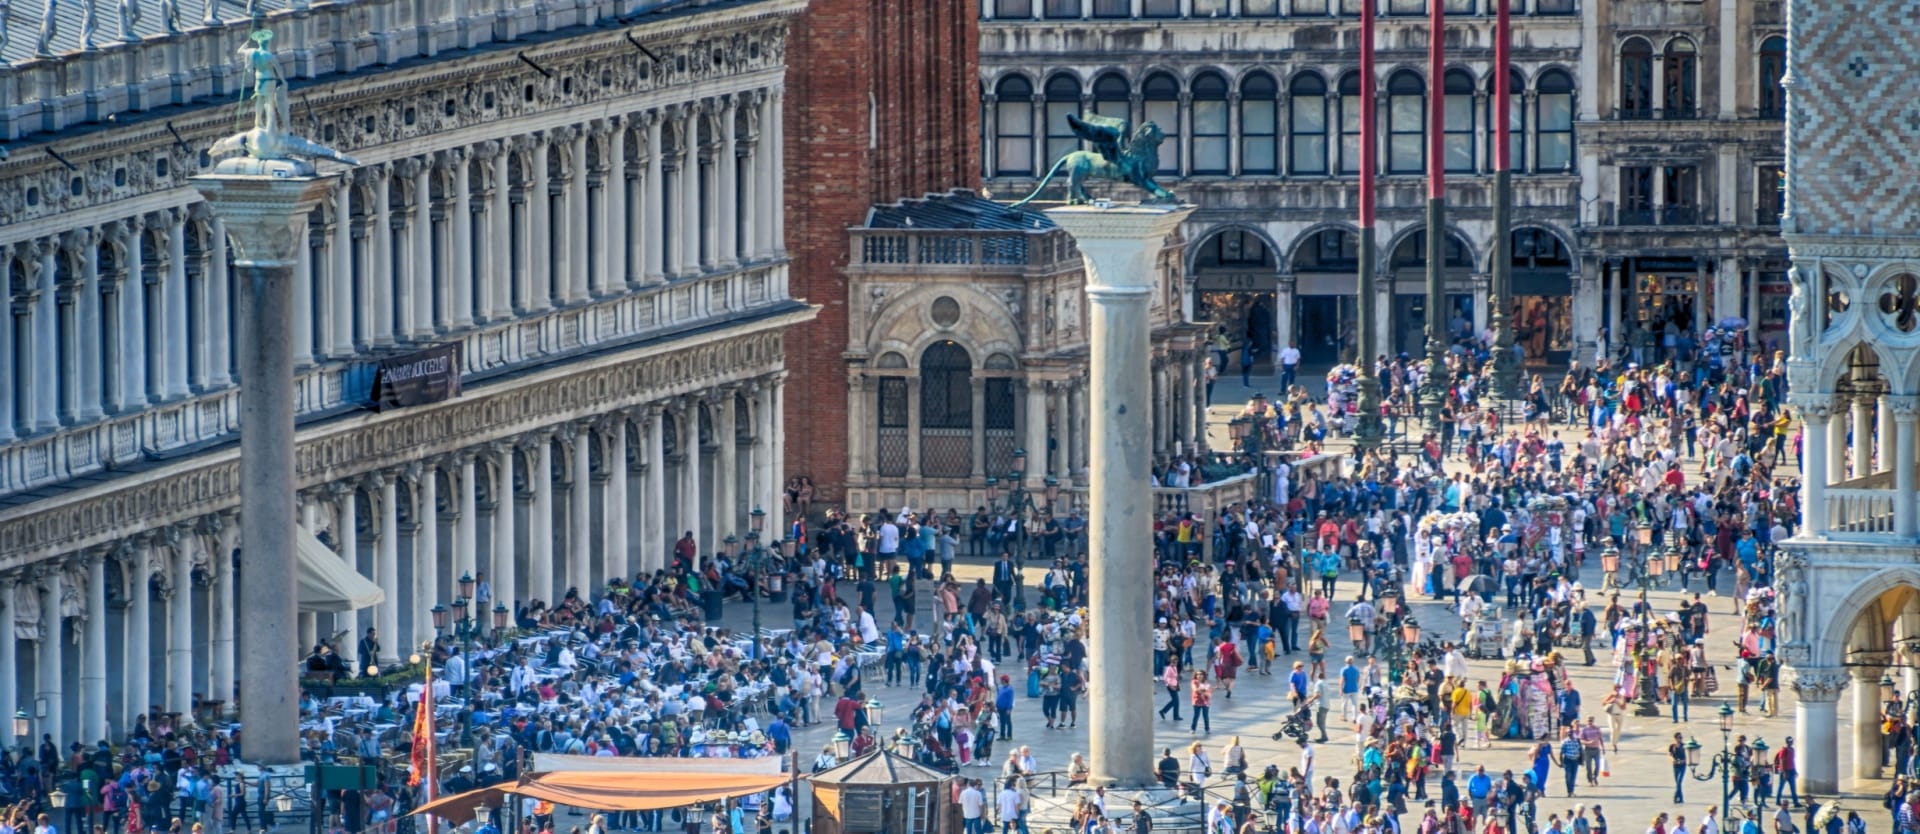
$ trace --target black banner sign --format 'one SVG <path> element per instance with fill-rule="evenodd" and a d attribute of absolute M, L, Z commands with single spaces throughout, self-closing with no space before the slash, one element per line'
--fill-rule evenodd
<path fill-rule="evenodd" d="M 375 410 L 412 406 L 436 402 L 455 397 L 460 393 L 461 371 L 461 343 L 453 342 L 400 356 L 380 360 L 375 374 L 371 399 Z"/>

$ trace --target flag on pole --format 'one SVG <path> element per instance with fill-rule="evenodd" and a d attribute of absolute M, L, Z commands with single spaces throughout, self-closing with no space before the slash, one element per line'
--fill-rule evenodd
<path fill-rule="evenodd" d="M 437 780 L 435 770 L 437 758 L 435 749 L 433 680 L 430 659 L 426 664 L 425 676 L 413 727 L 411 741 L 409 786 L 420 788 L 419 804 L 434 802 L 437 792 Z M 433 819 L 428 817 L 428 832 L 434 831 Z"/>

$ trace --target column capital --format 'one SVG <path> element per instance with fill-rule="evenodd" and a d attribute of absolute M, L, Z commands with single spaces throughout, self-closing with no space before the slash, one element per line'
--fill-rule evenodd
<path fill-rule="evenodd" d="M 387 470 L 378 470 L 363 475 L 363 484 L 369 491 L 378 491 L 384 488 L 390 481 L 394 479 L 397 473 Z"/>
<path fill-rule="evenodd" d="M 431 157 L 410 157 L 397 162 L 397 171 L 401 177 L 411 179 L 427 172 L 432 166 Z"/>
<path fill-rule="evenodd" d="M 1790 685 L 1799 701 L 1806 702 L 1836 702 L 1852 677 L 1844 668 L 1795 667 Z"/>
<path fill-rule="evenodd" d="M 439 152 L 439 164 L 449 167 L 459 166 L 470 158 L 472 151 L 465 147 L 456 147 Z"/>
<path fill-rule="evenodd" d="M 72 250 L 80 250 L 92 246 L 101 239 L 101 232 L 95 227 L 80 227 L 68 231 L 61 236 L 61 244 L 63 249 Z"/>
<path fill-rule="evenodd" d="M 1800 411 L 1803 419 L 1812 422 L 1823 423 L 1831 418 L 1836 409 L 1844 407 L 1833 394 L 1801 393 L 1793 393 L 1788 396 L 1788 403 Z"/>
<path fill-rule="evenodd" d="M 341 481 L 329 483 L 325 487 L 335 500 L 352 500 L 358 490 L 357 486 L 350 482 Z"/>
<path fill-rule="evenodd" d="M 506 142 L 497 139 L 481 142 L 473 147 L 473 153 L 476 158 L 485 161 L 490 161 L 506 151 Z"/>

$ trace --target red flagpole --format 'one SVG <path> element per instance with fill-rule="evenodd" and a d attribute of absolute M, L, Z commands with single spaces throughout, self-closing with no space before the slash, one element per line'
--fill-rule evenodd
<path fill-rule="evenodd" d="M 1494 171 L 1511 171 L 1510 145 L 1510 0 L 1497 0 L 1497 12 L 1495 42 L 1495 118 L 1496 144 L 1494 154 Z"/>
<path fill-rule="evenodd" d="M 1360 38 L 1360 125 L 1359 174 L 1360 188 L 1358 198 L 1360 227 L 1371 230 L 1375 224 L 1375 158 L 1376 154 L 1375 119 L 1375 85 L 1374 0 L 1362 2 Z M 1366 359 L 1371 345 L 1363 347 L 1360 353 Z"/>
<path fill-rule="evenodd" d="M 1444 199 L 1444 145 L 1445 131 L 1444 82 L 1444 0 L 1428 0 L 1430 8 L 1430 38 L 1429 51 L 1428 146 L 1429 198 L 1436 200 Z M 1430 229 L 1429 236 L 1439 231 Z M 1438 310 L 1428 313 L 1436 316 Z"/>

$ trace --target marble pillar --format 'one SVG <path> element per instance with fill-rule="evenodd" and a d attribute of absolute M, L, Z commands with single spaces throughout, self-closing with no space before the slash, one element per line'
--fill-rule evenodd
<path fill-rule="evenodd" d="M 470 453 L 462 453 L 459 457 L 459 479 L 455 526 L 455 542 L 452 549 L 453 563 L 449 586 L 452 594 L 458 595 L 457 578 L 474 576 L 476 571 L 477 541 L 477 494 L 476 465 L 474 455 Z M 477 618 L 486 613 L 475 608 L 472 615 Z"/>
<path fill-rule="evenodd" d="M 1828 450 L 1827 465 L 1825 469 L 1829 483 L 1837 485 L 1847 481 L 1849 469 L 1848 465 L 1849 435 L 1853 427 L 1847 401 L 1840 396 L 1835 396 L 1832 416 L 1827 434 Z"/>
<path fill-rule="evenodd" d="M 124 726 L 129 731 L 153 704 L 151 698 L 151 617 L 153 550 L 151 538 L 144 535 L 122 555 L 130 601 L 125 620 L 125 639 L 122 663 L 124 677 L 122 691 Z"/>
<path fill-rule="evenodd" d="M 697 402 L 689 400 L 683 405 L 682 417 L 678 422 L 684 439 L 679 445 L 683 455 L 683 462 L 681 467 L 682 483 L 679 501 L 682 533 L 691 532 L 696 536 L 696 542 L 703 552 L 711 552 L 715 543 L 710 541 L 701 523 L 702 515 L 700 511 L 703 500 L 700 469 L 702 456 L 699 423 L 701 408 Z"/>
<path fill-rule="evenodd" d="M 512 612 L 517 604 L 517 542 L 516 517 L 518 503 L 515 482 L 515 470 L 518 452 L 513 444 L 495 443 L 492 448 L 495 466 L 493 527 L 491 538 L 490 565 L 493 583 L 493 597 Z"/>
<path fill-rule="evenodd" d="M 1150 366 L 1150 300 L 1159 286 L 1156 260 L 1167 236 L 1192 209 L 1172 206 L 1074 206 L 1048 210 L 1048 215 L 1075 239 L 1087 265 L 1092 387 L 1089 549 L 1102 557 L 1094 560 L 1089 585 L 1090 624 L 1089 689 L 1105 694 L 1090 701 L 1089 760 L 1094 784 L 1144 787 L 1155 783 L 1151 750 L 1154 731 L 1152 689 L 1141 684 L 1153 677 L 1149 655 L 1138 648 L 1151 643 L 1150 587 L 1138 580 L 1152 571 L 1151 543 L 1141 532 L 1151 520 L 1153 505 L 1149 487 L 1151 463 L 1147 423 L 1151 401 L 1144 370 Z"/>
<path fill-rule="evenodd" d="M 1870 393 L 1855 396 L 1852 401 L 1851 438 L 1852 454 L 1849 471 L 1850 477 L 1856 479 L 1868 477 L 1873 471 L 1873 459 L 1875 423 L 1874 419 L 1876 396 Z"/>
<path fill-rule="evenodd" d="M 526 302 L 530 310 L 546 310 L 556 296 L 555 278 L 556 252 L 551 243 L 552 227 L 551 218 L 552 202 L 549 165 L 552 137 L 544 134 L 532 135 L 532 183 L 526 194 L 526 203 L 530 233 L 530 258 L 531 290 Z"/>
<path fill-rule="evenodd" d="M 731 535 L 744 539 L 745 530 L 741 529 L 737 485 L 738 444 L 736 426 L 737 414 L 736 397 L 732 388 L 725 388 L 715 405 L 714 433 L 718 446 L 715 479 L 714 535 L 719 539 Z"/>
<path fill-rule="evenodd" d="M 81 710 L 79 726 L 80 739 L 89 744 L 108 738 L 107 624 L 109 613 L 106 590 L 108 580 L 106 552 L 97 550 L 86 554 L 87 592 L 87 617 L 84 623 Z M 0 684 L 9 688 L 12 684 Z"/>
<path fill-rule="evenodd" d="M 650 111 L 645 117 L 646 157 L 644 176 L 642 184 L 642 219 L 643 277 L 646 284 L 657 284 L 663 282 L 665 239 L 662 223 L 663 199 L 662 114 Z"/>
<path fill-rule="evenodd" d="M 1850 678 L 1845 668 L 1799 668 L 1792 669 L 1791 691 L 1796 698 L 1795 734 L 1798 744 L 1796 760 L 1799 767 L 1800 795 L 1832 795 L 1839 790 L 1838 765 L 1839 761 L 1837 703 Z"/>
<path fill-rule="evenodd" d="M 664 451 L 664 409 L 658 406 L 649 406 L 646 420 L 646 476 L 643 504 L 643 535 L 642 568 L 649 572 L 662 569 L 668 564 L 668 544 L 675 532 L 667 527 L 665 507 L 665 493 L 668 487 L 666 479 L 668 469 Z"/>
<path fill-rule="evenodd" d="M 375 476 L 373 487 L 379 489 L 381 514 L 377 544 L 376 583 L 383 588 L 399 588 L 398 547 L 399 539 L 397 473 L 382 473 Z M 405 656 L 404 640 L 399 632 L 399 601 L 396 594 L 387 594 L 376 608 L 376 636 L 381 652 L 377 665 L 384 667 L 393 665 Z M 362 658 L 363 665 L 375 665 L 375 658 Z"/>
<path fill-rule="evenodd" d="M 353 274 L 352 187 L 342 187 L 335 190 L 333 197 L 333 219 L 328 252 L 330 261 L 331 311 L 329 325 L 324 342 L 324 354 L 329 357 L 342 355 L 352 351 L 355 289 L 358 285 Z"/>
<path fill-rule="evenodd" d="M 605 184 L 607 211 L 603 220 L 603 250 L 606 254 L 598 287 L 604 292 L 615 292 L 629 284 L 629 264 L 637 241 L 629 222 L 629 202 L 631 190 L 626 157 L 629 124 L 625 118 L 617 117 L 607 121 L 610 131 L 608 151 L 603 163 L 607 170 Z"/>
<path fill-rule="evenodd" d="M 236 613 L 239 582 L 233 553 L 238 546 L 240 530 L 230 512 L 210 517 L 206 521 L 214 540 L 213 565 L 213 603 L 215 607 L 213 629 L 210 694 L 212 698 L 232 705 L 236 697 Z"/>
<path fill-rule="evenodd" d="M 1828 527 L 1828 516 L 1825 497 L 1827 479 L 1818 475 L 1827 470 L 1829 449 L 1828 434 L 1832 431 L 1830 399 L 1824 397 L 1810 402 L 1803 396 L 1794 398 L 1803 421 L 1802 471 L 1807 474 L 1802 483 L 1802 514 L 1804 535 L 1817 537 L 1826 534 Z"/>
<path fill-rule="evenodd" d="M 15 624 L 16 586 L 17 578 L 14 574 L 0 575 L 0 669 L 20 670 Z M 19 708 L 17 672 L 5 682 L 0 682 L 0 716 L 4 716 L 9 724 Z M 8 736 L 9 746 L 18 740 Z M 7 733 L 13 732 L 9 725 Z"/>
<path fill-rule="evenodd" d="M 717 185 L 717 217 L 718 251 L 714 259 L 722 269 L 732 268 L 738 261 L 738 231 L 736 199 L 738 193 L 735 184 L 739 175 L 737 112 L 739 96 L 730 95 L 721 97 L 720 122 L 720 145 L 715 162 Z"/>
<path fill-rule="evenodd" d="M 421 616 L 423 609 L 430 609 L 444 600 L 439 583 L 439 541 L 438 478 L 437 461 L 428 461 L 425 465 L 413 469 L 415 508 L 415 538 L 412 551 L 414 598 L 413 634 L 409 649 L 434 638 L 435 631 L 430 617 Z"/>
<path fill-rule="evenodd" d="M 1911 541 L 1920 531 L 1916 522 L 1916 505 L 1915 492 L 1916 418 L 1920 408 L 1920 397 L 1889 397 L 1882 406 L 1892 415 L 1894 440 L 1891 464 L 1894 470 L 1895 493 L 1894 514 L 1896 535 Z"/>
<path fill-rule="evenodd" d="M 1874 780 L 1881 778 L 1883 767 L 1883 737 L 1881 731 L 1881 704 L 1879 698 L 1879 679 L 1887 670 L 1883 668 L 1851 667 L 1850 671 L 1852 678 L 1851 696 L 1852 704 L 1852 741 L 1853 775 L 1856 780 Z"/>
<path fill-rule="evenodd" d="M 337 555 L 348 568 L 358 574 L 358 523 L 357 490 L 350 483 L 335 483 L 327 486 L 334 500 L 336 521 L 333 530 L 333 544 Z M 358 642 L 363 632 L 357 625 L 358 618 L 355 612 L 348 612 L 336 618 L 335 630 L 346 629 L 349 638 L 334 647 L 350 670 L 357 674 L 365 669 L 366 665 L 378 661 L 358 657 Z"/>
<path fill-rule="evenodd" d="M 394 242 L 391 203 L 393 166 L 384 164 L 373 167 L 372 175 L 374 187 L 373 238 L 372 265 L 367 275 L 372 286 L 373 308 L 373 319 L 367 326 L 371 342 L 380 347 L 394 344 L 395 318 L 395 269 Z M 398 635 L 382 635 L 390 640 Z"/>
<path fill-rule="evenodd" d="M 567 268 L 564 295 L 569 302 L 581 302 L 587 300 L 589 291 L 588 212 L 588 188 L 587 149 L 588 131 L 581 127 L 571 127 L 569 131 L 568 169 L 563 182 L 566 216 L 565 232 Z M 586 595 L 588 589 L 582 587 L 581 592 Z"/>
<path fill-rule="evenodd" d="M 169 534 L 172 545 L 169 556 L 171 596 L 168 601 L 168 617 L 166 663 L 168 687 L 165 703 L 169 711 L 191 714 L 192 705 L 192 686 L 194 585 L 193 572 L 194 552 L 197 542 L 189 531 L 171 530 Z M 286 646 L 295 645 L 290 634 Z"/>
<path fill-rule="evenodd" d="M 570 523 L 567 539 L 568 553 L 566 574 L 570 588 L 578 591 L 583 598 L 591 599 L 593 590 L 591 581 L 592 549 L 591 525 L 592 483 L 590 464 L 590 446 L 595 442 L 590 423 L 583 422 L 576 426 L 571 441 L 570 485 L 569 489 Z"/>
<path fill-rule="evenodd" d="M 34 727 L 36 735 L 51 733 L 57 744 L 69 737 L 65 729 L 63 686 L 64 649 L 67 642 L 61 608 L 62 572 L 49 567 L 40 570 L 35 591 L 40 594 L 41 616 L 41 635 L 36 644 L 36 721 Z"/>
<path fill-rule="evenodd" d="M 553 592 L 553 502 L 552 487 L 553 465 L 551 436 L 536 435 L 534 454 L 534 466 L 531 476 L 534 497 L 529 524 L 529 576 L 528 598 L 544 601 L 551 605 L 556 601 Z"/>
<path fill-rule="evenodd" d="M 607 426 L 610 442 L 610 448 L 605 462 L 609 477 L 604 498 L 603 523 L 606 530 L 604 549 L 604 576 L 609 579 L 617 577 L 627 581 L 633 579 L 628 564 L 629 511 L 628 490 L 630 475 L 628 464 L 628 418 L 624 412 L 616 412 Z"/>

